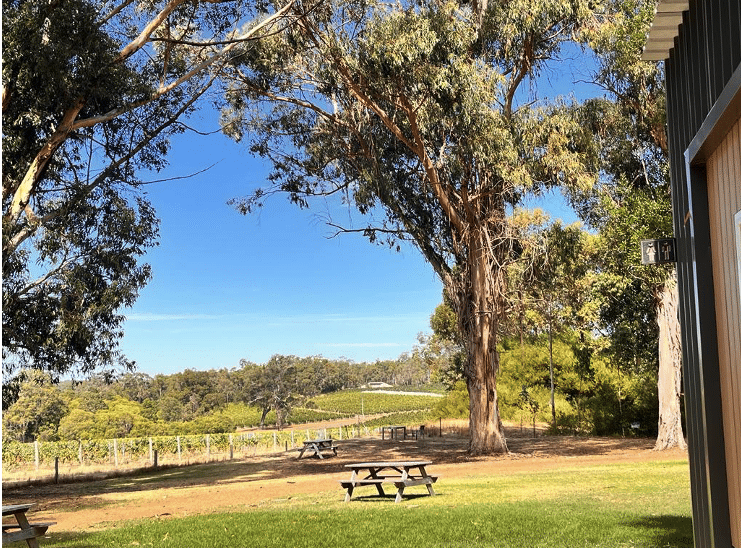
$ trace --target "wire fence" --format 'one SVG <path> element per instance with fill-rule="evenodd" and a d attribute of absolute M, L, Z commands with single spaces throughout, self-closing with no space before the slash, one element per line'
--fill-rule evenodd
<path fill-rule="evenodd" d="M 3 471 L 58 469 L 60 463 L 69 469 L 75 466 L 84 467 L 95 465 L 116 468 L 123 467 L 204 462 L 237 458 L 254 455 L 294 450 L 302 446 L 304 441 L 319 438 L 347 439 L 370 436 L 376 430 L 360 425 L 349 425 L 335 428 L 273 431 L 269 432 L 245 432 L 113 439 L 23 443 L 10 441 L 2 444 L 2 459 Z"/>

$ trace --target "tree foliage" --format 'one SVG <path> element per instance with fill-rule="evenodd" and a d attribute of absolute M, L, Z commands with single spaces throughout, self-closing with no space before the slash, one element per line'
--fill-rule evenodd
<path fill-rule="evenodd" d="M 234 46 L 260 38 L 290 22 L 279 9 L 269 16 L 263 4 L 240 0 L 177 0 L 104 2 L 100 0 L 63 0 L 49 3 L 38 0 L 3 0 L 3 55 L 2 84 L 3 148 L 2 160 L 3 354 L 3 407 L 12 402 L 21 379 L 12 377 L 22 367 L 48 371 L 55 378 L 64 373 L 85 374 L 98 370 L 130 369 L 132 365 L 118 350 L 122 320 L 121 309 L 131 305 L 150 277 L 150 267 L 139 263 L 141 256 L 156 243 L 159 222 L 141 189 L 140 172 L 163 168 L 171 136 L 186 130 L 185 120 L 211 85 Z"/>
<path fill-rule="evenodd" d="M 230 107 L 223 112 L 224 128 L 237 139 L 249 140 L 250 150 L 273 161 L 272 185 L 233 203 L 244 213 L 263 204 L 266 197 L 277 192 L 287 193 L 293 202 L 306 207 L 314 197 L 339 196 L 363 215 L 363 226 L 341 226 L 329 219 L 339 232 L 356 232 L 394 247 L 400 239 L 413 242 L 441 279 L 458 318 L 468 356 L 464 367 L 471 400 L 471 452 L 507 451 L 496 404 L 496 341 L 498 326 L 505 312 L 503 268 L 514 259 L 514 235 L 507 221 L 507 208 L 518 201 L 522 193 L 559 185 L 589 187 L 594 177 L 575 144 L 583 139 L 581 126 L 559 106 L 519 102 L 524 89 L 557 56 L 562 43 L 591 16 L 587 1 L 490 2 L 478 27 L 476 14 L 454 3 L 388 4 L 343 1 L 296 5 L 303 13 L 300 25 L 236 59 L 231 74 Z M 259 110 L 250 106 L 262 101 Z"/>
<path fill-rule="evenodd" d="M 265 418 L 271 410 L 276 413 L 278 429 L 282 428 L 286 417 L 292 405 L 299 398 L 299 388 L 296 377 L 295 356 L 289 356 L 273 355 L 265 365 L 259 366 L 242 361 L 245 377 L 244 391 L 242 396 L 246 402 L 261 409 L 260 427 L 265 427 Z"/>
<path fill-rule="evenodd" d="M 585 125 L 591 127 L 600 146 L 601 166 L 605 176 L 597 192 L 576 197 L 575 202 L 583 218 L 598 230 L 604 243 L 603 266 L 605 271 L 603 321 L 610 326 L 613 336 L 612 352 L 617 359 L 639 368 L 658 367 L 660 413 L 657 449 L 684 445 L 681 422 L 681 356 L 677 302 L 676 271 L 670 266 L 640 265 L 639 240 L 672 236 L 667 134 L 666 129 L 666 103 L 663 64 L 643 62 L 640 56 L 655 9 L 654 0 L 631 0 L 627 2 L 609 2 L 605 5 L 610 16 L 583 36 L 597 55 L 599 66 L 594 80 L 608 92 L 604 99 L 587 102 L 583 109 Z"/>
<path fill-rule="evenodd" d="M 54 387 L 49 376 L 38 372 L 30 376 L 23 384 L 21 396 L 10 409 L 3 413 L 3 435 L 20 441 L 47 440 L 57 439 L 57 431 L 61 420 L 67 411 L 67 405 L 61 395 Z"/>

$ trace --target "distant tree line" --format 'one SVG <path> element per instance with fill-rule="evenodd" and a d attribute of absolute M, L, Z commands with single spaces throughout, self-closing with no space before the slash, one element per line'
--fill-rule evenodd
<path fill-rule="evenodd" d="M 357 388 L 374 381 L 403 386 L 417 386 L 428 383 L 432 379 L 431 363 L 419 349 L 393 360 L 359 363 L 344 359 L 334 360 L 319 356 L 303 357 L 275 355 L 264 365 L 242 360 L 239 367 L 201 371 L 189 369 L 170 375 L 159 374 L 152 376 L 141 372 L 125 373 L 112 383 L 102 377 L 93 377 L 80 383 L 64 382 L 56 384 L 48 373 L 29 371 L 25 382 L 21 385 L 18 399 L 3 414 L 3 438 L 20 441 L 110 438 L 180 433 L 209 433 L 234 431 L 246 406 L 257 408 L 260 414 L 254 414 L 263 426 L 268 412 L 274 411 L 279 427 L 286 419 L 287 414 L 293 404 L 305 404 L 314 396 L 348 388 Z"/>

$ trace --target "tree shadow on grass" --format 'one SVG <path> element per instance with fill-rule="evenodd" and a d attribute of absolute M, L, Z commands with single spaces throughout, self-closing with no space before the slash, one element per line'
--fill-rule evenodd
<path fill-rule="evenodd" d="M 29 485 L 13 488 L 3 485 L 3 498 L 5 503 L 35 501 L 37 511 L 70 510 L 74 511 L 111 504 L 103 497 L 110 494 L 173 488 L 177 489 L 201 486 L 215 486 L 275 479 L 287 479 L 295 476 L 336 475 L 350 474 L 345 464 L 381 460 L 430 460 L 435 466 L 459 463 L 500 462 L 528 457 L 586 457 L 633 450 L 649 450 L 653 440 L 643 439 L 596 438 L 577 438 L 569 436 L 533 436 L 527 431 L 522 432 L 512 428 L 507 433 L 511 454 L 506 456 L 472 457 L 467 453 L 468 439 L 463 436 L 424 437 L 417 440 L 383 440 L 379 438 L 368 438 L 337 440 L 339 455 L 324 459 L 310 458 L 297 459 L 295 451 L 253 456 L 246 455 L 236 456 L 234 460 L 178 466 L 143 469 L 120 477 L 62 484 Z"/>
<path fill-rule="evenodd" d="M 664 548 L 692 548 L 694 545 L 693 536 L 692 521 L 690 517 L 669 515 L 661 515 L 659 516 L 646 516 L 628 521 L 627 525 L 645 530 L 650 530 L 654 538 L 654 545 Z"/>

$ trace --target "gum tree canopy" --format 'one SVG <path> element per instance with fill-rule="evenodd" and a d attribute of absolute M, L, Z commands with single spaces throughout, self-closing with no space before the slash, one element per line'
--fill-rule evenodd
<path fill-rule="evenodd" d="M 285 7 L 274 10 L 253 0 L 120 0 L 3 0 L 2 127 L 3 406 L 16 398 L 20 368 L 33 368 L 49 372 L 53 379 L 64 373 L 84 373 L 133 365 L 117 351 L 123 317 L 118 310 L 131 305 L 150 276 L 149 266 L 138 263 L 145 250 L 156 243 L 158 223 L 152 208 L 140 190 L 140 170 L 158 170 L 165 165 L 170 137 L 187 129 L 180 120 L 192 112 L 197 100 L 211 87 L 234 47 L 249 49 L 249 44 L 290 24 Z"/>
<path fill-rule="evenodd" d="M 339 232 L 361 232 L 371 240 L 396 246 L 399 240 L 411 241 L 435 269 L 458 316 L 468 356 L 465 371 L 470 399 L 471 453 L 507 452 L 497 402 L 497 333 L 506 308 L 505 267 L 516 258 L 516 237 L 507 220 L 507 211 L 526 191 L 537 191 L 555 185 L 591 185 L 593 178 L 573 144 L 582 137 L 579 127 L 557 106 L 531 102 L 536 77 L 556 61 L 561 45 L 570 39 L 577 27 L 592 19 L 586 0 L 490 1 L 484 13 L 473 13 L 469 5 L 437 2 L 385 3 L 363 0 L 329 0 L 320 2 L 297 2 L 293 8 L 301 22 L 289 31 L 235 57 L 222 125 L 235 139 L 248 141 L 251 151 L 271 160 L 274 168 L 268 186 L 232 203 L 244 213 L 262 205 L 268 195 L 285 192 L 298 205 L 307 207 L 314 197 L 340 196 L 363 215 L 363 226 L 335 226 Z"/>

